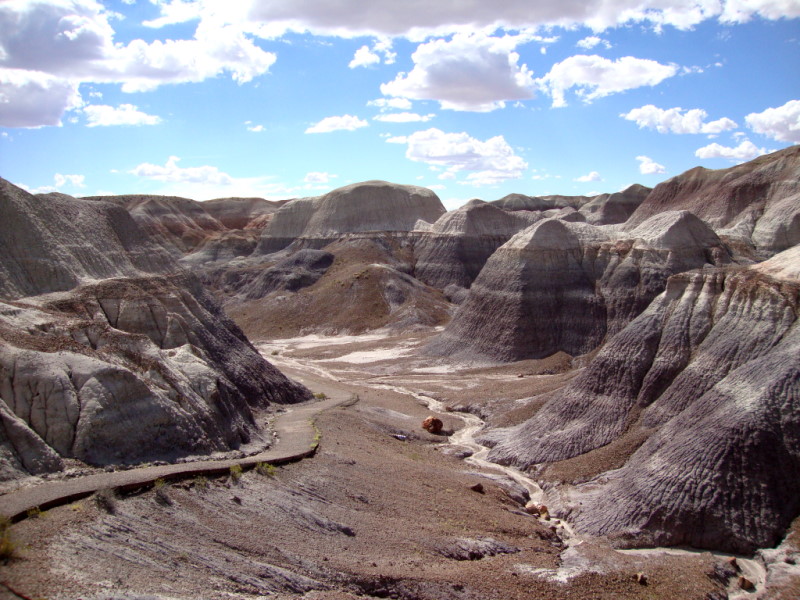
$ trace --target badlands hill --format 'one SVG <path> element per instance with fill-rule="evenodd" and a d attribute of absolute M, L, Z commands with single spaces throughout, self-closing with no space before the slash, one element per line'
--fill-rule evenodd
<path fill-rule="evenodd" d="M 551 508 L 583 534 L 602 536 L 619 546 L 680 545 L 744 552 L 776 544 L 800 512 L 800 405 L 799 279 L 800 147 L 792 147 L 727 170 L 690 170 L 652 189 L 634 185 L 621 193 L 587 197 L 513 195 L 494 202 L 475 201 L 447 213 L 433 191 L 374 180 L 276 206 L 250 199 L 224 199 L 207 205 L 171 198 L 80 200 L 54 195 L 36 198 L 3 184 L 3 245 L 2 384 L 6 476 L 57 469 L 63 456 L 100 464 L 230 450 L 258 438 L 254 415 L 264 402 L 291 402 L 308 394 L 266 365 L 216 302 L 254 339 L 371 331 L 435 331 L 420 360 L 434 369 L 462 369 L 520 361 L 541 358 L 570 371 L 531 384 L 530 398 L 487 395 L 485 406 L 511 401 L 518 407 L 481 432 L 492 459 L 533 472 L 560 500 Z M 126 442 L 133 421 L 155 442 L 147 446 Z"/>
<path fill-rule="evenodd" d="M 118 204 L 53 195 L 34 196 L 0 179 L 0 421 L 0 480 L 60 470 L 64 459 L 79 459 L 92 465 L 129 464 L 153 460 L 173 460 L 183 456 L 231 451 L 247 444 L 269 444 L 269 432 L 257 428 L 255 414 L 274 403 L 283 404 L 309 398 L 309 392 L 288 379 L 262 359 L 241 332 L 191 274 L 180 268 L 170 255 L 142 231 L 128 212 Z"/>

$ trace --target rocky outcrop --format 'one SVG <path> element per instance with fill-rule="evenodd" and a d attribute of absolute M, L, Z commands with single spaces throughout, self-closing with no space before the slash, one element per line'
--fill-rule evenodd
<path fill-rule="evenodd" d="M 262 229 L 269 221 L 274 213 L 288 201 L 270 201 L 260 198 L 240 198 L 234 197 L 210 200 L 201 203 L 204 210 L 228 229 L 232 230 L 255 229 Z"/>
<path fill-rule="evenodd" d="M 481 200 L 473 200 L 464 206 L 441 216 L 426 233 L 420 235 L 416 241 L 414 251 L 417 258 L 414 275 L 426 284 L 442 289 L 450 285 L 465 288 L 470 286 L 490 256 L 512 236 L 541 218 L 538 214 L 530 212 L 507 212 Z"/>
<path fill-rule="evenodd" d="M 286 378 L 260 357 L 238 328 L 203 289 L 196 278 L 184 271 L 140 230 L 127 212 L 114 204 L 58 196 L 36 197 L 0 180 L 0 249 L 2 253 L 0 289 L 0 478 L 60 469 L 60 457 L 77 458 L 96 465 L 175 459 L 182 456 L 230 450 L 270 435 L 256 427 L 254 412 L 275 403 L 286 403 L 308 398 L 309 392 Z"/>
<path fill-rule="evenodd" d="M 272 292 L 283 290 L 293 292 L 305 287 L 312 285 L 321 278 L 332 264 L 334 259 L 334 254 L 321 250 L 303 249 L 279 261 L 273 266 L 258 273 L 254 280 L 248 284 L 240 291 L 239 296 L 247 300 L 257 300 Z"/>
<path fill-rule="evenodd" d="M 419 221 L 433 223 L 446 211 L 435 193 L 426 188 L 393 184 L 381 181 L 370 181 L 346 186 L 319 197 L 292 200 L 279 209 L 264 232 L 256 249 L 256 254 L 269 254 L 283 249 L 299 238 L 304 240 L 306 247 L 320 248 L 347 233 L 374 231 L 412 231 Z"/>
<path fill-rule="evenodd" d="M 608 225 L 625 223 L 635 211 L 645 200 L 652 189 L 635 183 L 621 192 L 599 195 L 580 207 L 580 212 L 588 223 L 595 225 Z"/>
<path fill-rule="evenodd" d="M 673 210 L 689 210 L 712 226 L 720 235 L 724 233 L 751 243 L 758 249 L 770 255 L 800 243 L 800 146 L 794 146 L 727 169 L 711 170 L 697 167 L 658 185 L 630 218 L 629 225 L 636 226 L 654 215 Z"/>
<path fill-rule="evenodd" d="M 212 235 L 219 235 L 227 228 L 204 209 L 203 203 L 184 198 L 149 195 L 121 195 L 123 196 L 89 197 L 84 199 L 110 202 L 121 206 L 133 217 L 140 229 L 174 256 L 178 258 L 191 251 Z"/>
<path fill-rule="evenodd" d="M 443 333 L 428 346 L 429 353 L 470 361 L 509 361 L 530 358 L 544 358 L 561 350 L 573 356 L 584 354 L 598 347 L 605 339 L 619 331 L 648 306 L 652 299 L 662 291 L 670 275 L 706 265 L 724 264 L 731 259 L 713 231 L 691 213 L 680 211 L 657 215 L 630 232 L 616 233 L 612 230 L 555 219 L 543 220 L 514 236 L 491 257 L 472 286 L 467 298 Z"/>
<path fill-rule="evenodd" d="M 800 248 L 795 247 L 760 265 L 748 268 L 709 269 L 672 276 L 665 290 L 648 309 L 609 342 L 581 375 L 551 397 L 533 418 L 518 427 L 491 434 L 493 460 L 525 466 L 583 456 L 592 461 L 593 452 L 638 429 L 650 437 L 621 467 L 577 487 L 572 495 L 572 518 L 579 531 L 614 537 L 621 544 L 686 545 L 745 553 L 776 544 L 791 521 L 800 513 L 800 331 L 797 312 L 800 295 Z"/>

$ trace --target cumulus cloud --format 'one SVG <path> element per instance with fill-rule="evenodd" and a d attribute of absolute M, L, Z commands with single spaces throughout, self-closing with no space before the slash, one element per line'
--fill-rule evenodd
<path fill-rule="evenodd" d="M 324 184 L 329 183 L 332 178 L 338 177 L 337 175 L 324 172 L 308 172 L 304 178 L 304 183 L 320 184 Z"/>
<path fill-rule="evenodd" d="M 642 0 L 564 0 L 557 2 L 531 2 L 527 0 L 510 0 L 500 3 L 488 3 L 483 0 L 440 0 L 436 2 L 425 0 L 371 0 L 368 4 L 322 0 L 305 0 L 301 2 L 278 2 L 270 0 L 249 0 L 249 18 L 265 23 L 272 35 L 280 35 L 286 31 L 305 31 L 319 34 L 352 37 L 367 35 L 402 36 L 419 41 L 433 35 L 446 35 L 457 31 L 494 30 L 501 27 L 512 29 L 535 28 L 551 25 L 569 27 L 585 25 L 597 32 L 626 23 L 648 22 L 659 29 L 665 26 L 688 29 L 708 19 L 717 18 L 730 22 L 742 22 L 755 16 L 771 19 L 798 16 L 800 6 L 790 0 L 662 0 L 656 3 Z M 204 5 L 219 4 L 225 0 L 202 0 Z"/>
<path fill-rule="evenodd" d="M 406 98 L 379 98 L 368 102 L 367 105 L 379 108 L 382 112 L 393 109 L 400 110 L 408 110 L 412 108 L 412 102 Z"/>
<path fill-rule="evenodd" d="M 241 27 L 214 21 L 203 21 L 198 26 L 193 39 L 145 42 L 139 38 L 127 44 L 115 43 L 111 23 L 115 15 L 93 0 L 40 0 L 36 2 L 12 1 L 0 3 L 0 69 L 17 73 L 11 83 L 5 77 L 4 90 L 3 111 L 13 114 L 21 112 L 26 115 L 21 126 L 31 127 L 57 124 L 66 110 L 76 107 L 72 99 L 81 83 L 121 83 L 124 91 L 146 91 L 168 83 L 198 82 L 227 72 L 235 82 L 244 83 L 267 71 L 276 59 L 274 54 L 261 50 Z M 35 98 L 36 102 L 30 103 L 27 98 L 46 83 L 52 99 Z M 60 106 L 60 113 L 52 115 Z"/>
<path fill-rule="evenodd" d="M 349 68 L 366 67 L 379 64 L 383 61 L 386 64 L 393 64 L 396 59 L 396 54 L 392 49 L 392 42 L 388 39 L 379 39 L 374 43 L 372 49 L 367 44 L 356 50 L 354 57 L 349 64 Z"/>
<path fill-rule="evenodd" d="M 606 49 L 610 49 L 612 46 L 610 42 L 597 36 L 589 36 L 582 39 L 577 42 L 576 45 L 577 46 L 584 49 L 589 50 L 596 46 L 601 45 L 605 47 Z"/>
<path fill-rule="evenodd" d="M 251 121 L 246 121 L 245 124 L 247 131 L 258 133 L 263 132 L 266 128 L 261 124 L 255 124 Z"/>
<path fill-rule="evenodd" d="M 492 37 L 481 34 L 457 34 L 451 40 L 437 39 L 420 45 L 413 54 L 414 68 L 408 73 L 400 73 L 393 81 L 380 85 L 383 95 L 411 99 L 439 101 L 443 109 L 484 112 L 504 107 L 505 101 L 533 98 L 533 82 L 532 73 L 525 64 L 519 65 L 519 54 L 513 51 L 518 44 L 528 40 L 523 36 Z"/>
<path fill-rule="evenodd" d="M 348 114 L 348 115 L 326 117 L 317 123 L 307 128 L 304 133 L 326 133 L 341 130 L 353 131 L 360 128 L 369 126 L 367 121 Z"/>
<path fill-rule="evenodd" d="M 599 172 L 595 171 L 591 171 L 591 172 L 585 175 L 575 178 L 574 181 L 579 182 L 599 182 L 603 180 Z"/>
<path fill-rule="evenodd" d="M 511 147 L 501 135 L 483 141 L 472 137 L 465 133 L 446 133 L 434 127 L 428 130 L 415 132 L 406 138 L 407 148 L 406 157 L 415 162 L 421 162 L 446 169 L 439 179 L 454 179 L 460 172 L 468 172 L 465 183 L 478 186 L 501 183 L 507 180 L 520 178 L 528 165 Z"/>
<path fill-rule="evenodd" d="M 750 113 L 745 118 L 747 125 L 755 132 L 779 141 L 800 143 L 800 100 L 792 100 L 776 108 L 769 108 L 759 113 Z"/>
<path fill-rule="evenodd" d="M 87 123 L 88 127 L 103 126 L 128 125 L 157 125 L 163 120 L 157 116 L 148 114 L 139 110 L 135 105 L 129 104 L 123 104 L 116 107 L 105 105 L 91 105 L 83 107 L 83 111 L 87 118 Z"/>
<path fill-rule="evenodd" d="M 709 122 L 705 121 L 708 115 L 704 109 L 691 109 L 686 111 L 679 107 L 667 109 L 662 109 L 650 104 L 632 110 L 619 116 L 627 120 L 633 121 L 641 128 L 650 128 L 662 133 L 691 134 L 705 134 L 714 135 L 728 130 L 735 129 L 739 126 L 728 117 Z"/>
<path fill-rule="evenodd" d="M 576 94 L 586 102 L 612 94 L 644 86 L 654 86 L 666 79 L 675 75 L 678 71 L 677 64 L 664 65 L 652 60 L 626 56 L 613 61 L 596 55 L 575 55 L 555 64 L 545 76 L 536 80 L 537 85 L 552 97 L 552 106 L 557 107 L 566 106 L 565 91 L 576 87 Z"/>
<path fill-rule="evenodd" d="M 76 189 L 81 189 L 86 187 L 85 180 L 85 175 L 73 174 L 66 174 L 56 173 L 53 178 L 53 185 L 47 185 L 32 189 L 27 186 L 21 186 L 32 194 L 42 194 L 61 191 L 66 187 L 70 187 Z"/>
<path fill-rule="evenodd" d="M 42 73 L 0 68 L 0 126 L 7 127 L 35 128 L 45 126 L 60 126 L 62 117 L 66 111 L 80 107 L 83 103 L 78 90 L 78 84 Z"/>
<path fill-rule="evenodd" d="M 162 182 L 205 184 L 220 186 L 230 185 L 233 181 L 232 177 L 213 166 L 188 167 L 184 168 L 177 165 L 181 158 L 175 156 L 170 156 L 165 165 L 157 165 L 150 163 L 141 163 L 129 172 L 133 175 Z"/>
<path fill-rule="evenodd" d="M 701 159 L 720 158 L 724 158 L 729 159 L 735 162 L 742 162 L 750 160 L 767 153 L 766 148 L 759 148 L 749 140 L 745 140 L 735 147 L 726 147 L 717 143 L 713 143 L 698 149 L 694 155 Z"/>
<path fill-rule="evenodd" d="M 649 157 L 642 155 L 636 157 L 636 160 L 640 162 L 639 167 L 640 174 L 662 174 L 666 172 L 666 170 L 664 166 L 656 162 Z"/>
<path fill-rule="evenodd" d="M 385 122 L 403 123 L 414 122 L 427 122 L 436 116 L 433 114 L 421 115 L 416 113 L 406 112 L 402 112 L 396 113 L 381 114 L 374 117 L 374 120 Z"/>

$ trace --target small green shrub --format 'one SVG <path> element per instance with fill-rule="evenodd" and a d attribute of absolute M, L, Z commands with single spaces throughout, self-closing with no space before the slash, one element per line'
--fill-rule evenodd
<path fill-rule="evenodd" d="M 235 482 L 237 482 L 241 479 L 243 472 L 242 466 L 238 464 L 233 464 L 229 470 L 231 479 Z"/>
<path fill-rule="evenodd" d="M 272 464 L 263 462 L 256 463 L 255 469 L 257 473 L 263 476 L 271 477 L 275 476 L 277 472 L 277 468 Z"/>
<path fill-rule="evenodd" d="M 37 518 L 42 517 L 43 513 L 39 507 L 35 506 L 27 510 L 27 514 L 26 512 L 28 518 Z"/>
<path fill-rule="evenodd" d="M 327 399 L 327 395 L 323 392 L 317 392 L 313 394 L 314 398 L 318 399 L 319 400 L 323 400 Z"/>
<path fill-rule="evenodd" d="M 200 490 L 204 490 L 208 489 L 209 485 L 209 480 L 205 476 L 201 475 L 197 475 L 193 480 L 193 486 Z"/>
<path fill-rule="evenodd" d="M 273 350 L 271 353 L 272 356 L 276 356 L 279 355 L 279 351 L 277 350 Z"/>

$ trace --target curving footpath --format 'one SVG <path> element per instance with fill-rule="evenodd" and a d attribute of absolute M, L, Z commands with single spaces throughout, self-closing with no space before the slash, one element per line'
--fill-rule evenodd
<path fill-rule="evenodd" d="M 24 518 L 32 508 L 43 510 L 75 501 L 103 489 L 131 490 L 151 485 L 158 479 L 170 480 L 203 475 L 215 475 L 227 473 L 233 465 L 238 465 L 245 469 L 252 467 L 259 463 L 283 464 L 299 460 L 313 455 L 317 449 L 319 434 L 314 424 L 314 418 L 321 412 L 335 407 L 348 405 L 357 401 L 357 396 L 341 388 L 328 385 L 324 389 L 327 399 L 292 406 L 289 412 L 279 415 L 272 426 L 278 438 L 270 449 L 256 455 L 238 459 L 204 461 L 137 468 L 122 471 L 97 473 L 73 479 L 48 482 L 14 491 L 0 497 L 0 515 L 14 521 Z"/>

